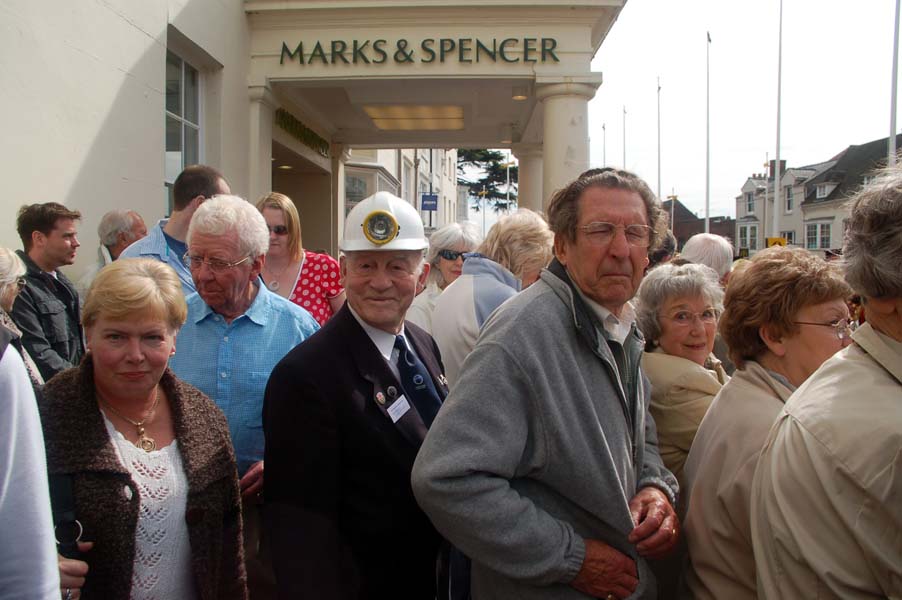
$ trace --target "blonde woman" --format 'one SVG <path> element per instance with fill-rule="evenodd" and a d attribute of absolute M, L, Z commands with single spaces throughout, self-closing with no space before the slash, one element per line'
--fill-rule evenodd
<path fill-rule="evenodd" d="M 62 597 L 119 600 L 151 598 L 209 598 L 243 600 L 247 597 L 241 538 L 241 515 L 236 463 L 225 417 L 203 393 L 176 378 L 168 368 L 178 330 L 186 319 L 187 310 L 179 277 L 170 266 L 152 259 L 121 259 L 101 270 L 88 291 L 82 317 L 89 352 L 79 366 L 60 373 L 46 384 L 40 409 L 46 443 L 49 474 L 69 477 L 74 498 L 75 516 L 83 527 L 83 560 L 59 558 Z"/>
<path fill-rule="evenodd" d="M 433 336 L 440 349 L 447 379 L 453 384 L 467 355 L 474 348 L 481 326 L 492 312 L 505 301 L 536 281 L 542 269 L 552 260 L 553 235 L 545 220 L 534 212 L 522 208 L 516 213 L 503 217 L 493 226 L 475 254 L 469 257 L 463 265 L 462 275 L 437 298 L 434 314 L 440 314 L 442 318 L 433 320 Z"/>
<path fill-rule="evenodd" d="M 290 300 L 308 311 L 322 327 L 341 307 L 345 300 L 345 292 L 340 282 L 339 263 L 331 256 L 305 250 L 302 246 L 301 223 L 296 207 L 289 197 L 276 191 L 258 199 L 256 206 L 265 218 L 270 234 L 270 244 L 261 275 L 267 287 L 275 293 Z"/>

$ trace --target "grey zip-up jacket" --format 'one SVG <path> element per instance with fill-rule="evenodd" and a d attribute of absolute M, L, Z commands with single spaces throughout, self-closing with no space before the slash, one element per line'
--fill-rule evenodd
<path fill-rule="evenodd" d="M 676 507 L 677 482 L 664 466 L 658 453 L 655 425 L 648 411 L 650 386 L 639 367 L 644 341 L 634 326 L 623 347 L 610 339 L 574 289 L 562 265 L 555 260 L 534 285 L 500 307 L 486 323 L 475 348 L 464 363 L 460 379 L 446 400 L 421 449 L 413 470 L 412 481 L 417 500 L 441 533 L 472 559 L 472 590 L 475 600 L 586 599 L 585 595 L 569 586 L 581 567 L 585 553 L 584 538 L 600 539 L 636 561 L 640 580 L 634 598 L 655 598 L 655 577 L 627 538 L 633 526 L 627 503 L 642 487 L 656 486 L 666 493 Z"/>

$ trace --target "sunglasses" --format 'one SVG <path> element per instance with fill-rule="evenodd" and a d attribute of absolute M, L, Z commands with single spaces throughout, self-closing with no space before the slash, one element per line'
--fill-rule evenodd
<path fill-rule="evenodd" d="M 445 249 L 443 249 L 437 252 L 440 257 L 450 261 L 454 261 L 463 256 L 466 252 L 461 252 Z"/>
<path fill-rule="evenodd" d="M 287 226 L 283 225 L 276 225 L 278 226 L 271 227 L 267 226 L 270 232 L 280 236 L 286 235 L 288 234 L 288 230 Z"/>

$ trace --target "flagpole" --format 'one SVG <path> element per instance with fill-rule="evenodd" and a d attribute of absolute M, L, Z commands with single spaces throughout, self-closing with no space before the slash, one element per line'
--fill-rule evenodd
<path fill-rule="evenodd" d="M 626 109 L 624 104 L 623 109 L 623 168 L 625 171 L 627 167 L 626 156 L 626 113 L 627 115 Z"/>
<path fill-rule="evenodd" d="M 896 162 L 896 116 L 898 65 L 899 41 L 900 0 L 896 0 L 895 14 L 893 56 L 892 69 L 891 101 L 890 132 L 888 142 L 888 165 L 894 165 Z"/>
<path fill-rule="evenodd" d="M 704 232 L 710 233 L 710 51 L 711 39 L 710 32 L 707 32 L 706 59 L 706 181 L 705 204 L 705 213 Z"/>
<path fill-rule="evenodd" d="M 657 173 L 657 195 L 660 200 L 661 197 L 661 123 L 660 100 L 661 85 L 660 84 L 660 76 L 657 79 L 657 164 L 658 168 Z"/>
<path fill-rule="evenodd" d="M 775 186 L 772 235 L 777 238 L 780 234 L 780 230 L 779 219 L 781 211 L 780 206 L 782 202 L 782 179 L 780 153 L 781 117 L 781 98 L 782 76 L 782 33 L 783 11 L 783 0 L 780 0 L 779 9 L 778 50 L 778 71 L 777 94 L 777 125 L 776 146 L 775 169 Z"/>
<path fill-rule="evenodd" d="M 603 165 L 601 166 L 607 166 L 606 157 L 606 128 L 605 123 L 602 124 L 603 140 Z"/>

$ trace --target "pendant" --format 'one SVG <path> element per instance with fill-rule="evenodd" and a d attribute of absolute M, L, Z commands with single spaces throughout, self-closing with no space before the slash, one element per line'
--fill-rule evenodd
<path fill-rule="evenodd" d="M 272 291 L 276 291 L 278 290 L 280 286 L 279 282 L 275 279 L 274 279 L 267 283 L 267 287 Z"/>
<path fill-rule="evenodd" d="M 154 439 L 146 435 L 144 427 L 138 427 L 138 437 L 137 446 L 144 450 L 146 452 L 151 452 L 155 450 L 156 446 Z"/>

